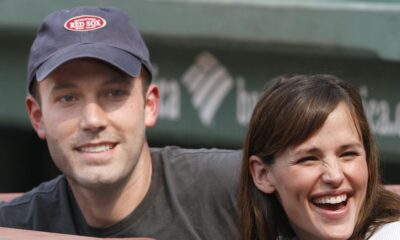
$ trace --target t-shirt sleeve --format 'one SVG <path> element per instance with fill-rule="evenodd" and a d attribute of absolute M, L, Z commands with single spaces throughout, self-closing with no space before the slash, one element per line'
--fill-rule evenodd
<path fill-rule="evenodd" d="M 380 227 L 369 239 L 370 240 L 383 240 L 381 239 L 390 240 L 399 240 L 400 238 L 400 221 L 398 221 L 394 222 L 388 223 Z"/>

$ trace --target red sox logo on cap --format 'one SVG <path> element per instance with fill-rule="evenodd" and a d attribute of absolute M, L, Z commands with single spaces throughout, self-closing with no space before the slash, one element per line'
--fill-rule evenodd
<path fill-rule="evenodd" d="M 80 15 L 82 16 L 77 16 L 69 19 L 65 22 L 64 26 L 67 30 L 74 31 L 91 31 L 96 30 L 102 28 L 107 25 L 106 24 L 106 20 L 103 18 L 98 16 L 90 15 Z"/>

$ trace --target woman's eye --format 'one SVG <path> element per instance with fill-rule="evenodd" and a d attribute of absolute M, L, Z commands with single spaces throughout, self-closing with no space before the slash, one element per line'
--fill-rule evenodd
<path fill-rule="evenodd" d="M 347 151 L 341 154 L 343 155 L 340 156 L 344 157 L 348 157 L 357 156 L 359 155 L 358 152 L 354 151 Z"/>
<path fill-rule="evenodd" d="M 310 161 L 314 161 L 318 160 L 318 158 L 314 156 L 305 156 L 307 157 L 303 157 L 297 160 L 297 163 L 305 163 Z"/>

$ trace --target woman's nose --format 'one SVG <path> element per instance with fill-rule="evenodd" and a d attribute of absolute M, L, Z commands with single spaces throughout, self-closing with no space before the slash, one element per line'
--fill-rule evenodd
<path fill-rule="evenodd" d="M 322 179 L 324 183 L 337 187 L 341 185 L 342 184 L 344 180 L 344 176 L 343 171 L 340 164 L 339 159 L 333 158 L 335 159 L 331 159 L 325 164 L 324 168 L 324 172 L 322 176 Z"/>

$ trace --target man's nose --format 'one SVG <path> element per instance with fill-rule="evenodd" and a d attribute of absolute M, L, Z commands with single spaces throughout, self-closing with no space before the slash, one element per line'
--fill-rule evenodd
<path fill-rule="evenodd" d="M 80 124 L 81 129 L 89 131 L 98 131 L 103 129 L 106 128 L 107 124 L 107 115 L 100 105 L 94 102 L 92 102 L 85 105 L 81 114 L 82 114 Z"/>
<path fill-rule="evenodd" d="M 334 187 L 338 187 L 343 183 L 344 179 L 344 175 L 342 167 L 340 163 L 340 159 L 336 158 L 332 158 L 325 162 L 326 163 L 324 167 L 324 172 L 322 176 L 322 181 L 325 183 L 330 185 Z"/>

